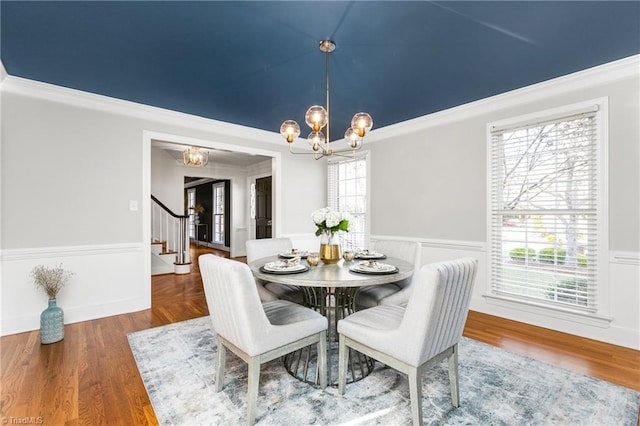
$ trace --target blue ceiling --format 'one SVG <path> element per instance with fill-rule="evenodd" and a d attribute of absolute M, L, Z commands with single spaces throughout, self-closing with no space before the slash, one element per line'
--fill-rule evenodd
<path fill-rule="evenodd" d="M 200 116 L 277 132 L 283 120 L 294 119 L 304 126 L 304 113 L 311 104 L 325 104 L 324 55 L 317 47 L 320 39 L 334 39 L 338 47 L 331 55 L 331 139 L 341 138 L 353 113 L 367 110 L 378 128 L 640 53 L 640 2 L 586 1 L 537 2 L 509 1 L 484 2 L 370 1 L 291 1 L 107 2 L 87 1 L 15 2 L 2 0 L 1 5 L 1 58 L 7 74 Z"/>

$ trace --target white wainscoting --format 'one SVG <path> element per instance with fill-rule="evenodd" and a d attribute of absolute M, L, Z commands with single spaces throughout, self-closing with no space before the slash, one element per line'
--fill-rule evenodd
<path fill-rule="evenodd" d="M 248 239 L 248 230 L 246 227 L 234 228 L 234 242 L 236 243 L 232 244 L 230 256 L 233 258 L 237 257 L 246 256 L 246 242 Z M 196 259 L 191 261 L 198 261 Z"/>
<path fill-rule="evenodd" d="M 31 280 L 30 273 L 33 267 L 38 265 L 55 266 L 62 264 L 63 268 L 74 273 L 67 286 L 62 289 L 57 298 L 58 304 L 64 311 L 64 318 L 66 324 L 148 309 L 151 305 L 151 285 L 149 260 L 145 261 L 140 242 L 102 245 L 3 250 L 0 256 L 2 267 L 2 288 L 0 320 L 0 334 L 5 335 L 40 329 L 39 315 L 47 306 L 47 296 L 42 290 L 36 289 Z"/>
<path fill-rule="evenodd" d="M 606 320 L 597 317 L 591 318 L 521 303 L 522 302 L 495 301 L 486 297 L 490 288 L 487 278 L 487 262 L 486 243 L 449 240 L 432 240 L 426 239 L 376 235 L 371 237 L 372 241 L 386 239 L 398 239 L 418 241 L 422 244 L 422 265 L 464 257 L 473 257 L 478 259 L 479 267 L 471 303 L 471 310 L 588 338 L 634 349 L 640 350 L 640 253 L 632 252 L 609 251 L 609 284 L 609 313 Z"/>

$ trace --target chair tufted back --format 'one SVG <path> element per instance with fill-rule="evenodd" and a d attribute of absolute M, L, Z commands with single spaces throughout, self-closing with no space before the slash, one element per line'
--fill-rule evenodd
<path fill-rule="evenodd" d="M 205 295 L 214 331 L 250 356 L 255 356 L 269 351 L 327 328 L 327 319 L 314 311 L 284 300 L 278 300 L 261 303 L 252 273 L 248 266 L 243 263 L 209 254 L 198 257 Z"/>
<path fill-rule="evenodd" d="M 413 284 L 413 292 L 406 308 L 404 316 L 397 332 L 403 336 L 402 341 L 407 342 L 407 347 L 403 349 L 416 366 L 422 363 L 455 344 L 460 340 L 468 313 L 473 286 L 477 270 L 477 260 L 472 258 L 466 258 L 457 260 L 427 265 L 421 268 Z"/>
<path fill-rule="evenodd" d="M 251 354 L 262 339 L 262 335 L 271 326 L 261 304 L 252 274 L 248 266 L 240 262 L 216 256 L 211 254 L 199 256 L 199 263 L 203 281 L 203 286 L 210 315 L 215 332 L 219 334 L 247 353 Z"/>

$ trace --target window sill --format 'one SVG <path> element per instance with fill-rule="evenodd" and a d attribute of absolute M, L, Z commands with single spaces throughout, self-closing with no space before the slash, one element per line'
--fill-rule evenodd
<path fill-rule="evenodd" d="M 602 328 L 609 328 L 611 322 L 614 318 L 607 316 L 553 307 L 532 301 L 527 301 L 519 299 L 489 294 L 482 295 L 488 304 L 495 305 L 507 308 L 514 309 L 544 316 Z"/>

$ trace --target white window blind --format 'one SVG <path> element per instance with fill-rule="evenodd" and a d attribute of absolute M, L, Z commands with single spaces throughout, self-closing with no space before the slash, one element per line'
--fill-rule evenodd
<path fill-rule="evenodd" d="M 196 203 L 196 199 L 195 197 L 196 193 L 195 188 L 187 189 L 187 207 L 189 227 L 189 236 L 192 240 L 196 238 L 195 225 L 195 214 L 194 210 Z"/>
<path fill-rule="evenodd" d="M 212 211 L 213 217 L 213 238 L 212 242 L 219 244 L 224 244 L 225 242 L 224 228 L 225 224 L 225 189 L 224 181 L 213 185 L 213 207 Z"/>
<path fill-rule="evenodd" d="M 367 247 L 368 237 L 367 214 L 367 154 L 351 159 L 329 160 L 328 165 L 328 206 L 334 210 L 351 213 L 353 219 L 350 225 L 350 232 L 341 234 L 341 241 L 343 249 L 354 249 Z"/>
<path fill-rule="evenodd" d="M 491 282 L 493 294 L 532 300 L 541 303 L 590 312 L 596 312 L 598 303 L 599 229 L 601 188 L 597 108 L 593 107 L 580 112 L 552 117 L 546 120 L 492 128 L 490 136 L 491 199 L 490 204 L 491 252 Z"/>

